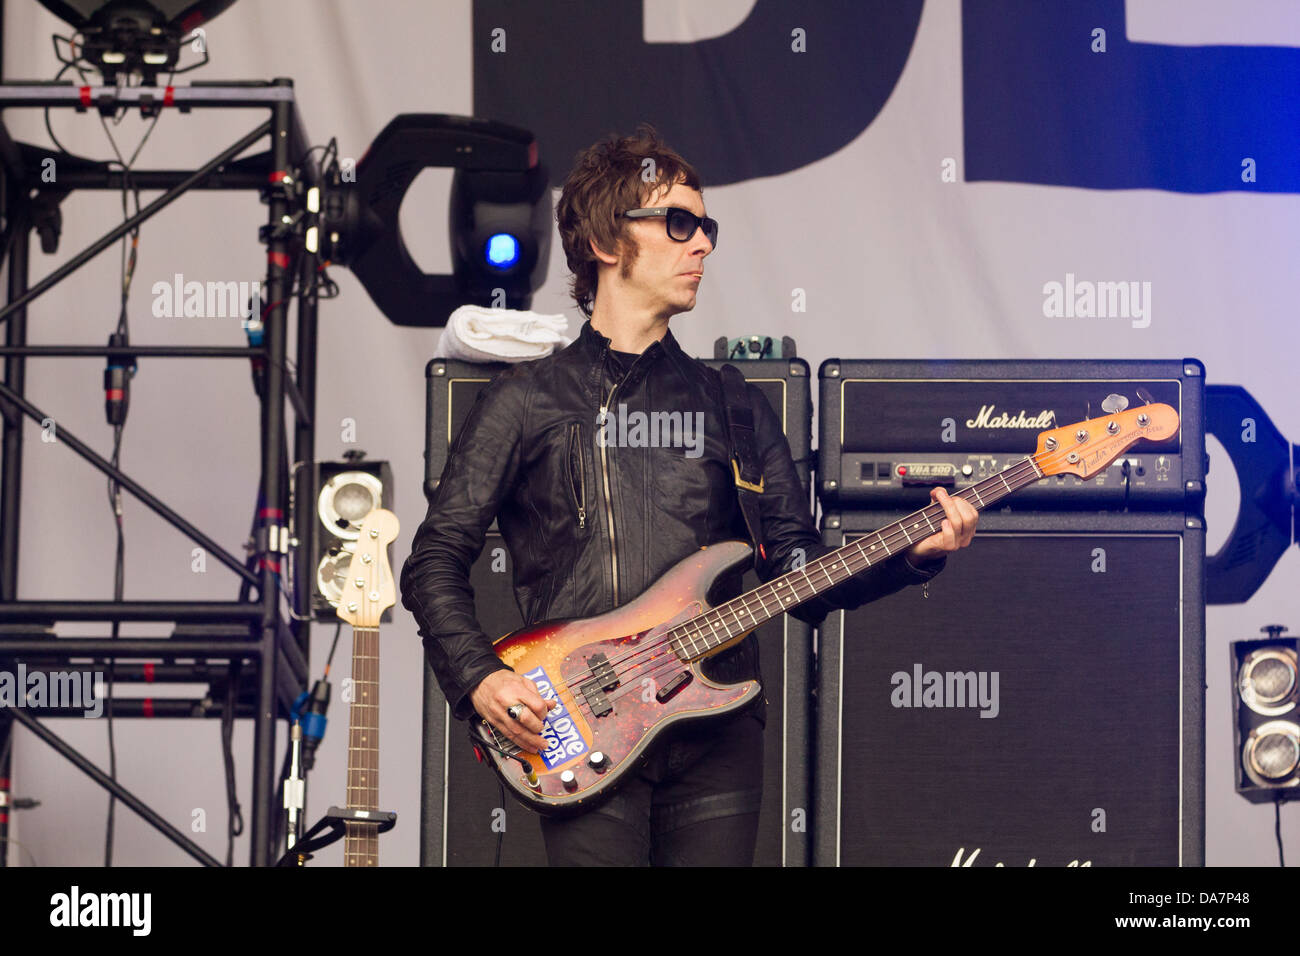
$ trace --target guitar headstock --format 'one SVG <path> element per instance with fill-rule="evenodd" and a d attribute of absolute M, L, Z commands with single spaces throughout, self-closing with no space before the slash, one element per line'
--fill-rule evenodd
<path fill-rule="evenodd" d="M 378 627 L 383 612 L 396 603 L 395 585 L 387 556 L 387 546 L 396 539 L 400 526 L 396 516 L 389 510 L 378 508 L 371 511 L 363 520 L 338 604 L 338 616 L 355 627 Z"/>
<path fill-rule="evenodd" d="M 1180 425 L 1178 412 L 1169 405 L 1161 403 L 1143 405 L 1040 433 L 1034 460 L 1045 475 L 1072 474 L 1084 479 L 1092 478 L 1107 467 L 1138 440 L 1164 440 L 1176 434 Z"/>

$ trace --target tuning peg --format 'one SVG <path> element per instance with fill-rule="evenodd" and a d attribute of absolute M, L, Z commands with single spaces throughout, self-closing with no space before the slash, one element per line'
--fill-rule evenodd
<path fill-rule="evenodd" d="M 1116 414 L 1128 408 L 1129 402 L 1125 395 L 1111 393 L 1103 400 L 1102 405 L 1103 410 L 1109 414 Z"/>
<path fill-rule="evenodd" d="M 1139 398 L 1142 399 L 1145 404 L 1150 405 L 1154 403 L 1154 400 L 1148 390 L 1141 386 L 1137 386 L 1135 390 Z"/>

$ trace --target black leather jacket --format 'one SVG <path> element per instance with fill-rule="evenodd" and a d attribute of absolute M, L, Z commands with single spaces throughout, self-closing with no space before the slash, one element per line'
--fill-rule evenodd
<path fill-rule="evenodd" d="M 646 349 L 619 380 L 617 362 L 608 355 L 610 341 L 585 322 L 578 339 L 559 353 L 506 368 L 482 391 L 457 438 L 400 576 L 402 602 L 415 618 L 433 670 L 458 720 L 474 712 L 468 695 L 487 674 L 507 666 L 492 651 L 492 639 L 478 626 L 469 575 L 494 516 L 512 557 L 514 593 L 525 622 L 593 616 L 635 599 L 678 560 L 705 545 L 729 539 L 749 540 L 730 469 L 720 373 L 684 353 L 670 332 Z M 815 529 L 779 420 L 759 388 L 748 385 L 765 484 L 761 505 L 766 556 L 756 567 L 763 582 L 787 572 L 801 555 L 809 561 L 829 552 Z M 598 446 L 599 412 L 606 402 L 611 412 L 677 411 L 703 414 L 703 448 Z M 815 625 L 833 608 L 851 608 L 937 575 L 946 559 L 916 569 L 900 554 L 790 612 Z M 706 662 L 708 676 L 727 682 L 760 676 L 754 635 Z M 738 578 L 725 598 L 741 593 Z"/>

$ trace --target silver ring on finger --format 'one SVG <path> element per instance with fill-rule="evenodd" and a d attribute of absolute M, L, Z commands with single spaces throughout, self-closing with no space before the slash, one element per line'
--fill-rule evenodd
<path fill-rule="evenodd" d="M 522 702 L 518 702 L 507 709 L 507 712 L 511 719 L 518 722 L 520 716 L 526 708 L 526 705 Z"/>

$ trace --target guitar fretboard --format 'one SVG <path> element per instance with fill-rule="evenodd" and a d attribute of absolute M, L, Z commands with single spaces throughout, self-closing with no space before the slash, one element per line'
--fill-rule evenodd
<path fill-rule="evenodd" d="M 671 629 L 668 633 L 673 650 L 681 660 L 694 661 L 707 657 L 738 637 L 778 615 L 791 610 L 939 531 L 945 514 L 941 504 L 932 503 L 898 521 L 795 569 Z M 1031 456 L 952 495 L 967 500 L 978 512 L 1020 488 L 1039 480 L 1044 474 Z"/>
<path fill-rule="evenodd" d="M 353 626 L 352 698 L 349 717 L 347 808 L 357 810 L 378 811 L 378 771 L 379 655 L 378 628 Z M 378 866 L 378 839 L 377 824 L 346 822 L 344 866 Z"/>

